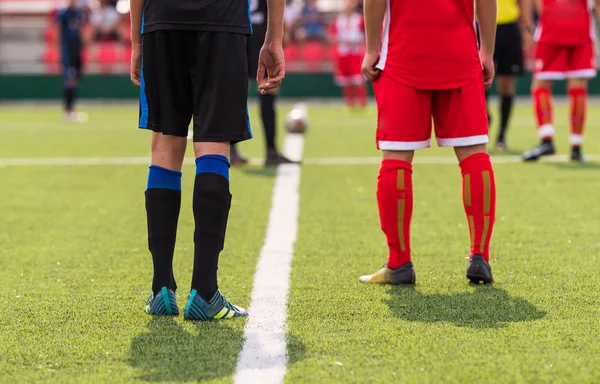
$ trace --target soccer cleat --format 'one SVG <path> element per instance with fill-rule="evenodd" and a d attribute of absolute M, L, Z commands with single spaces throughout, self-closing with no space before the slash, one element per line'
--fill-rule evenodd
<path fill-rule="evenodd" d="M 476 254 L 470 259 L 466 273 L 467 278 L 474 284 L 479 284 L 481 281 L 485 284 L 493 283 L 492 269 L 489 263 L 480 255 Z"/>
<path fill-rule="evenodd" d="M 269 167 L 270 166 L 275 166 L 283 164 L 301 164 L 299 163 L 301 162 L 292 160 L 282 155 L 275 150 L 269 150 L 265 161 L 265 166 Z"/>
<path fill-rule="evenodd" d="M 156 316 L 175 316 L 179 314 L 179 309 L 176 301 L 176 297 L 174 291 L 166 287 L 162 287 L 160 292 L 154 296 L 153 292 L 148 299 L 146 303 L 145 312 L 151 315 Z"/>
<path fill-rule="evenodd" d="M 70 112 L 65 112 L 64 118 L 65 122 L 81 123 L 85 123 L 87 122 L 89 118 L 87 114 L 83 112 L 80 112 L 72 111 Z"/>
<path fill-rule="evenodd" d="M 570 161 L 583 162 L 584 162 L 584 158 L 581 152 L 581 148 L 579 147 L 572 147 L 571 155 L 570 159 L 572 160 Z"/>
<path fill-rule="evenodd" d="M 401 267 L 394 269 L 389 268 L 386 264 L 378 271 L 371 275 L 360 276 L 359 281 L 366 284 L 380 284 L 403 285 L 414 285 L 416 280 L 416 275 L 411 261 L 402 265 Z"/>
<path fill-rule="evenodd" d="M 495 146 L 496 150 L 500 151 L 504 151 L 508 150 L 508 147 L 504 139 L 498 139 L 496 142 Z"/>
<path fill-rule="evenodd" d="M 230 319 L 231 318 L 244 317 L 248 316 L 248 312 L 244 309 L 230 304 L 225 297 L 221 294 L 218 289 L 209 302 L 207 302 L 193 289 L 190 293 L 184 312 L 185 319 L 194 320 Z"/>
<path fill-rule="evenodd" d="M 249 160 L 248 158 L 240 154 L 235 146 L 232 146 L 230 150 L 230 164 L 235 167 L 240 166 L 242 166 L 248 164 Z"/>
<path fill-rule="evenodd" d="M 552 155 L 556 152 L 552 141 L 544 141 L 531 150 L 527 152 L 525 152 L 522 156 L 523 161 L 535 161 L 539 159 L 539 157 L 544 156 Z"/>

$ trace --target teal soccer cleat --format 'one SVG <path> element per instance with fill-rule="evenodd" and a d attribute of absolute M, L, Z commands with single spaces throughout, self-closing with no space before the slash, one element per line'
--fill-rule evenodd
<path fill-rule="evenodd" d="M 160 292 L 157 295 L 151 294 L 146 303 L 145 312 L 151 315 L 156 316 L 175 316 L 179 314 L 179 309 L 176 301 L 176 297 L 174 291 L 166 287 L 162 287 Z"/>
<path fill-rule="evenodd" d="M 244 309 L 230 304 L 225 297 L 221 294 L 218 289 L 209 302 L 207 302 L 193 289 L 190 293 L 184 312 L 184 317 L 189 320 L 200 320 L 227 319 L 248 316 L 248 312 Z"/>

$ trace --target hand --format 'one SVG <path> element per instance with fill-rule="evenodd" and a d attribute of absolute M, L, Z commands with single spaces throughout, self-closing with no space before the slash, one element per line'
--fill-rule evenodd
<path fill-rule="evenodd" d="M 494 61 L 492 55 L 487 55 L 482 52 L 480 56 L 483 67 L 483 71 L 485 88 L 490 88 L 494 79 L 495 73 L 495 66 Z"/>
<path fill-rule="evenodd" d="M 130 69 L 130 79 L 136 86 L 140 87 L 141 77 L 141 67 L 142 49 L 142 45 L 138 43 L 133 43 L 132 46 L 131 62 Z"/>
<path fill-rule="evenodd" d="M 258 73 L 256 78 L 258 83 L 258 87 L 261 94 L 265 95 L 268 91 L 278 88 L 285 76 L 285 63 L 282 45 L 281 41 L 277 43 L 271 42 L 265 42 L 259 53 Z"/>
<path fill-rule="evenodd" d="M 376 52 L 367 52 L 364 57 L 362 65 L 362 73 L 364 77 L 367 81 L 376 81 L 382 71 L 375 67 L 379 60 L 379 54 Z"/>
<path fill-rule="evenodd" d="M 530 54 L 532 54 L 535 44 L 532 33 L 528 32 L 530 31 L 525 31 L 522 38 L 523 42 L 523 48 L 525 53 L 529 55 Z"/>

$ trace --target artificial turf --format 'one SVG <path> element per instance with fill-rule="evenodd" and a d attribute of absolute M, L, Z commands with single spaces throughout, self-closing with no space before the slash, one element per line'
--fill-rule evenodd
<path fill-rule="evenodd" d="M 524 382 L 591 383 L 600 382 L 600 198 L 600 163 L 499 163 L 495 165 L 498 188 L 498 214 L 492 249 L 495 286 L 469 286 L 464 276 L 468 244 L 467 226 L 461 202 L 460 170 L 450 163 L 414 165 L 415 206 L 412 233 L 417 286 L 411 289 L 359 285 L 357 276 L 374 271 L 385 262 L 385 239 L 380 232 L 375 199 L 376 165 L 303 165 L 301 178 L 299 232 L 295 248 L 288 313 L 288 383 L 351 382 Z M 230 382 L 243 340 L 244 320 L 196 324 L 176 319 L 152 319 L 141 311 L 150 288 L 151 264 L 146 247 L 143 195 L 147 173 L 145 165 L 70 165 L 66 166 L 0 166 L 0 382 L 212 382 Z M 57 108 L 0 108 L 0 160 L 17 158 L 144 157 L 149 153 L 149 133 L 136 130 L 136 107 L 89 108 L 90 121 L 83 125 L 62 124 Z M 233 205 L 226 248 L 221 258 L 219 281 L 225 295 L 236 304 L 248 306 L 256 262 L 264 239 L 275 172 L 256 166 L 232 170 Z M 310 125 L 305 144 L 305 158 L 374 157 L 374 112 L 348 113 L 343 107 L 310 105 Z M 184 203 L 175 260 L 179 306 L 184 305 L 191 275 L 193 219 L 191 213 L 192 166 L 184 166 Z M 529 105 L 518 105 L 507 140 L 516 154 L 537 143 Z M 600 110 L 591 106 L 584 153 L 600 155 Z M 558 152 L 567 154 L 566 106 L 556 110 Z M 256 139 L 239 148 L 255 158 L 263 155 L 261 129 L 255 124 Z M 432 148 L 416 155 L 453 158 L 452 150 Z"/>

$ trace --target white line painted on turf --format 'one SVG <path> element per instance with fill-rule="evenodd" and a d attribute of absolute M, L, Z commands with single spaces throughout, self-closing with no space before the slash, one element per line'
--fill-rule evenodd
<path fill-rule="evenodd" d="M 287 353 L 286 330 L 287 302 L 293 249 L 296 239 L 298 226 L 300 165 L 286 164 L 278 167 L 273 194 L 272 206 L 264 244 L 260 256 L 255 274 L 248 319 L 245 328 L 245 341 L 239 357 L 234 377 L 234 384 L 279 384 L 283 382 L 288 358 Z M 284 153 L 292 159 L 300 159 L 303 151 L 304 139 L 302 135 L 294 135 L 288 134 L 285 139 Z"/>
<path fill-rule="evenodd" d="M 71 166 L 94 165 L 149 165 L 150 157 L 100 157 L 80 158 L 76 157 L 74 158 L 0 158 L 0 167 L 15 166 Z M 332 157 L 330 158 L 309 158 L 303 160 L 303 165 L 307 165 L 312 166 L 317 165 L 321 166 L 350 165 L 363 165 L 380 164 L 381 157 Z M 451 156 L 446 157 L 442 156 L 416 156 L 414 160 L 415 164 L 457 164 L 457 160 Z M 492 161 L 497 164 L 512 163 L 519 163 L 523 161 L 520 156 L 508 155 L 510 156 L 492 156 Z M 569 162 L 569 156 L 565 155 L 556 155 L 542 158 L 539 162 L 554 163 Z M 600 161 L 600 154 L 584 155 L 586 161 Z M 251 165 L 260 165 L 264 164 L 264 159 L 257 158 L 253 158 L 249 160 Z M 183 163 L 194 165 L 194 159 L 187 158 Z"/>

